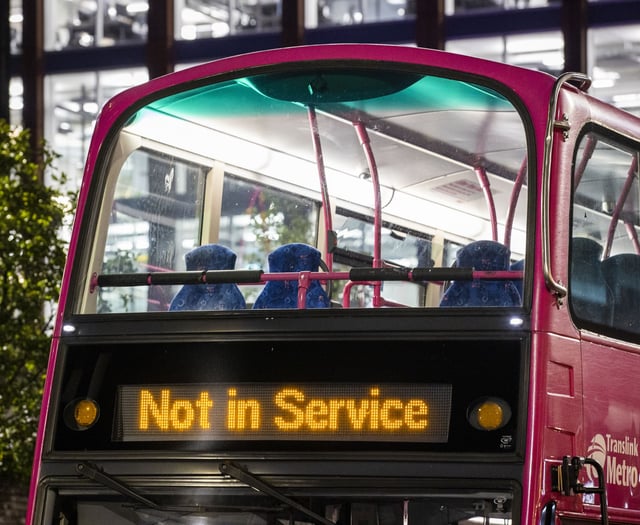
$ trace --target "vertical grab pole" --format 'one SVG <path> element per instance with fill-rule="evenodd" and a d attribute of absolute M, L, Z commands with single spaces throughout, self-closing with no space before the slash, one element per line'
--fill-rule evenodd
<path fill-rule="evenodd" d="M 634 155 L 632 162 L 628 171 L 626 179 L 618 200 L 612 214 L 608 231 L 606 246 L 604 251 L 603 258 L 607 258 L 610 254 L 611 249 L 615 232 L 619 218 L 636 176 L 636 172 L 638 169 L 638 156 Z"/>
<path fill-rule="evenodd" d="M 576 168 L 574 172 L 574 190 L 577 188 L 583 175 L 587 165 L 590 160 L 592 156 L 598 141 L 594 136 L 588 136 L 586 141 L 585 148 L 579 163 Z"/>
<path fill-rule="evenodd" d="M 478 136 L 478 142 L 476 146 L 477 156 L 473 169 L 477 177 L 483 192 L 487 206 L 491 224 L 492 238 L 493 241 L 498 241 L 497 224 L 496 211 L 493 196 L 491 191 L 490 184 L 485 167 L 481 165 L 482 159 L 482 152 L 486 151 L 486 142 L 489 135 L 489 128 L 494 118 L 494 112 L 487 110 L 481 126 L 481 130 Z"/>
<path fill-rule="evenodd" d="M 504 241 L 504 245 L 510 248 L 511 236 L 513 222 L 520 192 L 523 185 L 525 176 L 527 169 L 527 157 L 525 154 L 525 157 L 518 172 L 511 195 L 509 208 L 505 224 Z"/>
<path fill-rule="evenodd" d="M 492 233 L 492 240 L 498 241 L 496 211 L 488 177 L 486 173 L 486 170 L 483 166 L 475 165 L 474 170 L 478 178 L 484 194 L 487 204 L 490 217 Z"/>
<path fill-rule="evenodd" d="M 370 173 L 374 194 L 374 243 L 373 268 L 382 268 L 381 249 L 381 226 L 382 222 L 381 215 L 381 199 L 379 179 L 376 162 L 372 151 L 368 134 L 364 125 L 360 122 L 354 122 L 353 124 L 359 140 L 364 151 Z M 382 305 L 381 298 L 381 285 L 380 281 L 376 281 L 373 285 L 373 303 L 374 307 L 378 307 Z"/>
<path fill-rule="evenodd" d="M 629 222 L 625 222 L 625 228 L 632 243 L 634 247 L 635 253 L 640 255 L 640 241 L 633 225 Z"/>
<path fill-rule="evenodd" d="M 325 250 L 326 262 L 329 272 L 332 272 L 333 252 L 333 235 L 332 216 L 330 206 L 330 200 L 326 178 L 326 174 L 316 114 L 314 106 L 307 106 L 308 117 L 312 135 L 312 140 L 315 154 L 323 206 L 324 219 L 325 225 Z"/>

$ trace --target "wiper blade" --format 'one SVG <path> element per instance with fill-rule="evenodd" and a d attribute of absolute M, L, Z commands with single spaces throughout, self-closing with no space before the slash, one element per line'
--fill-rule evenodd
<path fill-rule="evenodd" d="M 125 483 L 110 475 L 105 473 L 97 467 L 87 462 L 76 464 L 76 471 L 83 476 L 114 490 L 124 496 L 129 498 L 134 501 L 154 510 L 166 510 L 165 508 L 139 494 Z"/>
<path fill-rule="evenodd" d="M 254 475 L 243 469 L 231 462 L 225 461 L 219 465 L 220 472 L 246 484 L 247 485 L 265 494 L 272 496 L 292 508 L 301 512 L 310 518 L 324 525 L 336 525 L 334 522 L 314 512 L 310 509 L 283 494 L 276 489 Z"/>
<path fill-rule="evenodd" d="M 106 473 L 98 467 L 88 462 L 84 462 L 76 465 L 76 471 L 83 476 L 111 489 L 128 498 L 142 507 L 166 513 L 197 513 L 215 511 L 219 511 L 221 508 L 208 506 L 192 505 L 161 505 L 141 495 L 132 488 L 114 476 Z M 234 508 L 224 507 L 225 510 L 239 510 Z M 243 507 L 241 510 L 247 510 Z"/>

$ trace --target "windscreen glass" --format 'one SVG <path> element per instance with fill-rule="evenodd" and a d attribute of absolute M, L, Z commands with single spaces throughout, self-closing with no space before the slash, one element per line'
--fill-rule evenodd
<path fill-rule="evenodd" d="M 508 490 L 468 489 L 432 490 L 418 495 L 415 489 L 395 489 L 384 494 L 377 494 L 378 490 L 363 489 L 354 494 L 353 490 L 327 489 L 320 494 L 301 491 L 295 497 L 296 508 L 270 496 L 248 493 L 245 488 L 218 490 L 212 495 L 210 489 L 176 488 L 170 492 L 168 487 L 152 492 L 144 491 L 146 502 L 119 496 L 81 496 L 65 494 L 58 499 L 56 520 L 82 525 L 177 524 L 287 525 L 326 525 L 343 523 L 365 525 L 407 525 L 413 523 L 432 523 L 458 525 L 487 524 L 496 525 L 512 525 L 513 493 Z"/>
<path fill-rule="evenodd" d="M 204 85 L 160 98 L 140 108 L 120 130 L 94 242 L 82 312 L 112 313 L 279 308 L 482 307 L 523 305 L 522 283 L 526 246 L 528 157 L 525 123 L 515 104 L 495 86 L 431 74 L 401 65 L 356 63 L 291 64 Z M 237 273 L 199 278 L 178 273 L 216 270 Z M 313 272 L 306 296 L 298 298 L 302 272 Z M 433 277 L 427 269 L 466 268 L 472 273 L 444 273 Z M 290 296 L 276 273 L 291 272 Z M 353 268 L 374 270 L 366 275 L 350 273 Z"/>

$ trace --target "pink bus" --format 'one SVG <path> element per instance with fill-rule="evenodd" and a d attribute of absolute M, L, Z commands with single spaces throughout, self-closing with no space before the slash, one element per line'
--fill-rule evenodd
<path fill-rule="evenodd" d="M 439 51 L 400 46 L 338 44 L 277 49 L 222 59 L 164 76 L 116 95 L 100 112 L 88 155 L 51 350 L 26 524 L 407 525 L 527 525 L 640 523 L 640 190 L 638 182 L 640 119 L 588 95 L 590 79 L 582 74 L 549 74 Z"/>

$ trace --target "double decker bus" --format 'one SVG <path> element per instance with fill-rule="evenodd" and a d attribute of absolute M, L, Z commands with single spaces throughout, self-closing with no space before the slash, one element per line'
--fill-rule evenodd
<path fill-rule="evenodd" d="M 399 46 L 335 44 L 269 50 L 222 59 L 157 78 L 113 97 L 100 112 L 88 154 L 51 349 L 26 524 L 407 525 L 526 525 L 640 523 L 640 257 L 639 118 L 589 96 L 590 78 L 577 72 L 558 76 L 441 51 Z"/>

